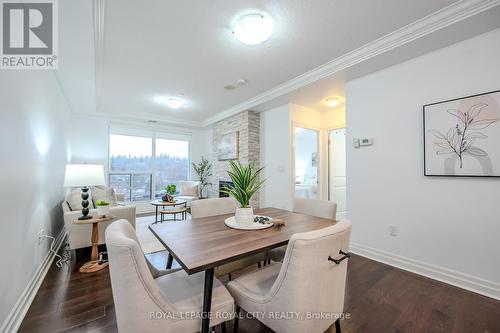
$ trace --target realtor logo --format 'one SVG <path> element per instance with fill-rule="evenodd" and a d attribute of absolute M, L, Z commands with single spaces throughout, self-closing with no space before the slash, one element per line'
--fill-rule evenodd
<path fill-rule="evenodd" d="M 58 59 L 57 55 L 58 47 L 58 21 L 57 4 L 56 0 L 46 0 L 42 1 L 38 0 L 0 0 L 1 33 L 0 34 L 1 40 L 0 69 L 56 69 L 58 64 Z"/>

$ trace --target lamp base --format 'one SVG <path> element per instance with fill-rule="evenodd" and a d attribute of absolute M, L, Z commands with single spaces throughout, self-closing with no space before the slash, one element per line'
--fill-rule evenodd
<path fill-rule="evenodd" d="M 79 220 L 85 220 L 92 219 L 92 216 L 88 215 L 84 216 L 82 216 L 77 219 Z"/>

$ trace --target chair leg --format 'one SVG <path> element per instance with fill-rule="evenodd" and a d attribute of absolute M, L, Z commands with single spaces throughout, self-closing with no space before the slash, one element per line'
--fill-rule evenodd
<path fill-rule="evenodd" d="M 219 325 L 221 325 L 221 332 L 223 333 L 227 333 L 226 322 L 223 322 Z"/>
<path fill-rule="evenodd" d="M 341 333 L 340 320 L 341 319 L 337 319 L 335 322 L 335 325 L 336 333 Z"/>
<path fill-rule="evenodd" d="M 234 319 L 233 328 L 233 333 L 237 333 L 238 331 L 239 318 L 241 310 L 240 306 L 237 306 L 236 309 L 236 314 Z"/>
<path fill-rule="evenodd" d="M 261 262 L 258 262 L 257 264 L 258 268 L 261 268 Z"/>
<path fill-rule="evenodd" d="M 228 278 L 230 282 L 232 279 L 231 273 L 228 273 Z"/>

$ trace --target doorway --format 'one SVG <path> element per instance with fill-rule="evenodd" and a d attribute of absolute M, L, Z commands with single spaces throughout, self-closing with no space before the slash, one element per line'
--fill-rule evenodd
<path fill-rule="evenodd" d="M 328 152 L 329 160 L 328 182 L 329 192 L 329 200 L 333 201 L 337 203 L 337 219 L 344 218 L 346 217 L 347 210 L 346 201 L 346 142 L 345 134 L 346 134 L 345 128 L 331 130 L 328 132 L 329 144 Z"/>
<path fill-rule="evenodd" d="M 295 190 L 295 197 L 312 198 L 319 198 L 318 183 L 318 151 L 319 133 L 315 130 L 302 127 L 294 127 L 295 167 L 295 178 L 294 182 Z"/>

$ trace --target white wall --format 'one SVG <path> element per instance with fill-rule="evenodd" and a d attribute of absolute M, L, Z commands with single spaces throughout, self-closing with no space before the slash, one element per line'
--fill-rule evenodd
<path fill-rule="evenodd" d="M 265 186 L 261 193 L 261 207 L 275 207 L 289 210 L 293 208 L 293 183 L 292 160 L 293 156 L 292 145 L 292 125 L 295 124 L 319 130 L 320 143 L 319 148 L 320 153 L 318 160 L 320 176 L 322 180 L 319 189 L 323 198 L 328 198 L 328 169 L 327 129 L 345 126 L 344 109 L 322 112 L 294 104 L 286 104 L 261 113 L 261 165 L 265 167 L 264 174 L 266 181 Z"/>
<path fill-rule="evenodd" d="M 54 75 L 51 71 L 37 70 L 2 70 L 0 74 L 0 122 L 2 126 L 0 133 L 0 156 L 2 156 L 0 178 L 1 189 L 0 194 L 0 242 L 3 248 L 2 265 L 0 272 L 0 325 L 6 319 L 34 275 L 48 251 L 50 243 L 47 239 L 38 245 L 38 233 L 43 227 L 48 235 L 57 236 L 63 227 L 61 204 L 66 190 L 62 187 L 65 165 L 69 158 L 66 135 L 69 111 L 66 102 L 61 93 Z"/>
<path fill-rule="evenodd" d="M 289 108 L 287 104 L 274 109 L 261 113 L 260 120 L 260 130 L 261 164 L 264 168 L 263 174 L 266 181 L 260 195 L 260 207 L 275 207 L 285 209 L 292 209 L 291 178 L 291 154 L 290 123 Z"/>
<path fill-rule="evenodd" d="M 429 103 L 500 89 L 500 29 L 491 32 L 358 79 L 348 82 L 346 103 L 348 136 L 348 216 L 353 224 L 352 242 L 354 251 L 403 267 L 500 298 L 500 268 L 498 264 L 500 251 L 500 179 L 429 178 L 423 176 L 422 106 Z M 355 150 L 351 144 L 353 137 L 374 137 L 374 146 Z M 389 225 L 399 226 L 400 236 L 390 237 Z"/>

